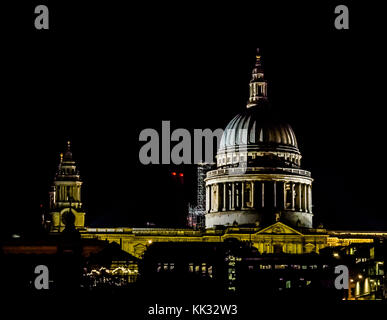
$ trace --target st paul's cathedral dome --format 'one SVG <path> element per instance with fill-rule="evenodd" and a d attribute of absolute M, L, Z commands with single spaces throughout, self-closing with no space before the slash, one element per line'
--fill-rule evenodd
<path fill-rule="evenodd" d="M 245 110 L 233 118 L 225 128 L 216 157 L 217 169 L 207 172 L 206 183 L 206 228 L 211 228 L 220 225 L 254 225 L 269 224 L 275 221 L 282 221 L 291 226 L 303 228 L 312 228 L 312 179 L 309 171 L 301 169 L 301 156 L 294 131 L 289 124 L 276 117 L 273 109 L 270 105 L 267 96 L 267 82 L 265 78 L 260 54 L 258 50 L 250 84 L 250 96 Z"/>

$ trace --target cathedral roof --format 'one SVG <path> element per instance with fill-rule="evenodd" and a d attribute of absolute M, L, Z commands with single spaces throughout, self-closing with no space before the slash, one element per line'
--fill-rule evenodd
<path fill-rule="evenodd" d="M 226 127 L 220 143 L 220 152 L 225 151 L 240 151 L 241 147 L 248 151 L 288 152 L 300 154 L 297 143 L 296 137 L 293 130 L 289 124 L 278 119 L 271 108 L 267 98 L 267 82 L 264 76 L 264 72 L 260 53 L 258 48 L 257 52 L 255 65 L 252 71 L 252 75 L 250 83 L 250 96 L 245 110 L 233 118 Z"/>
<path fill-rule="evenodd" d="M 225 150 L 234 150 L 238 151 L 242 146 L 248 150 L 269 151 L 278 151 L 291 152 L 299 154 L 299 151 L 295 134 L 291 126 L 287 123 L 280 120 L 275 117 L 267 103 L 260 103 L 245 110 L 234 117 L 226 127 L 220 143 L 220 151 Z"/>

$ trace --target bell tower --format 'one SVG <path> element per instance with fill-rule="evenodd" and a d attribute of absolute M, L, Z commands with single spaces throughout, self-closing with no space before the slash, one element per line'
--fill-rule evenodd
<path fill-rule="evenodd" d="M 53 232 L 60 232 L 66 228 L 73 228 L 80 229 L 84 228 L 85 212 L 83 211 L 81 199 L 81 189 L 82 183 L 76 163 L 73 159 L 70 140 L 68 141 L 65 153 L 60 153 L 60 160 L 59 164 L 50 193 L 50 204 L 51 225 L 50 230 Z"/>

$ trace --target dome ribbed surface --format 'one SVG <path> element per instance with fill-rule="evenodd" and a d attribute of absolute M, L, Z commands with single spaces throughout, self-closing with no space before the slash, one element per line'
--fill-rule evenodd
<path fill-rule="evenodd" d="M 277 120 L 266 106 L 256 106 L 247 109 L 233 118 L 226 127 L 220 143 L 220 150 L 234 149 L 238 147 L 247 147 L 247 149 L 252 149 L 266 151 L 289 151 L 299 153 L 296 137 L 294 132 L 290 125 L 284 122 Z"/>

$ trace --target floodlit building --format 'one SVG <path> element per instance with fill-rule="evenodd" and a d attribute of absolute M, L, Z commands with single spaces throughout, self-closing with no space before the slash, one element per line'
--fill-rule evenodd
<path fill-rule="evenodd" d="M 373 243 L 387 238 L 387 232 L 359 232 L 327 230 L 313 227 L 312 180 L 311 173 L 301 167 L 301 156 L 294 131 L 288 123 L 279 120 L 270 106 L 267 95 L 267 83 L 264 74 L 261 57 L 258 51 L 250 83 L 250 95 L 246 110 L 234 117 L 227 126 L 222 138 L 216 158 L 216 168 L 208 171 L 209 167 L 199 167 L 198 184 L 198 195 L 196 207 L 191 207 L 189 220 L 192 228 L 181 229 L 173 228 L 134 228 L 127 226 L 116 228 L 90 228 L 85 225 L 85 214 L 82 209 L 81 194 L 82 183 L 68 143 L 66 152 L 62 155 L 50 197 L 51 209 L 51 217 L 50 230 L 55 233 L 63 231 L 69 223 L 80 231 L 81 238 L 105 240 L 119 244 L 121 249 L 137 258 L 142 258 L 149 247 L 156 243 L 178 242 L 187 244 L 194 243 L 223 243 L 229 241 L 238 241 L 247 243 L 258 255 L 264 255 L 265 259 L 255 259 L 251 264 L 243 263 L 252 273 L 267 265 L 275 271 L 277 263 L 267 256 L 281 255 L 285 271 L 295 277 L 292 265 L 303 265 L 294 255 L 319 254 L 323 248 Z M 385 262 L 382 257 L 378 262 L 378 270 L 383 270 Z M 384 275 L 378 274 L 379 288 L 383 287 Z M 155 261 L 155 265 L 164 265 L 162 261 Z M 291 263 L 286 262 L 291 254 L 292 258 Z M 316 269 L 325 272 L 319 264 Z M 312 280 L 305 279 L 305 283 Z"/>
<path fill-rule="evenodd" d="M 59 232 L 63 231 L 66 225 L 73 224 L 77 229 L 85 227 L 85 213 L 82 208 L 81 193 L 82 182 L 76 163 L 73 159 L 70 142 L 68 141 L 65 153 L 60 153 L 60 160 L 51 191 L 49 195 L 50 215 L 48 224 L 51 231 L 55 232 Z"/>
<path fill-rule="evenodd" d="M 274 221 L 282 221 L 288 225 L 294 227 L 312 228 L 312 183 L 311 172 L 301 169 L 301 156 L 294 131 L 288 123 L 277 120 L 267 98 L 267 82 L 265 78 L 260 56 L 258 52 L 250 83 L 250 95 L 246 110 L 234 117 L 229 123 L 225 129 L 217 155 L 217 168 L 207 174 L 206 184 L 207 190 L 206 227 L 211 228 L 217 225 L 255 225 L 268 224 Z"/>

